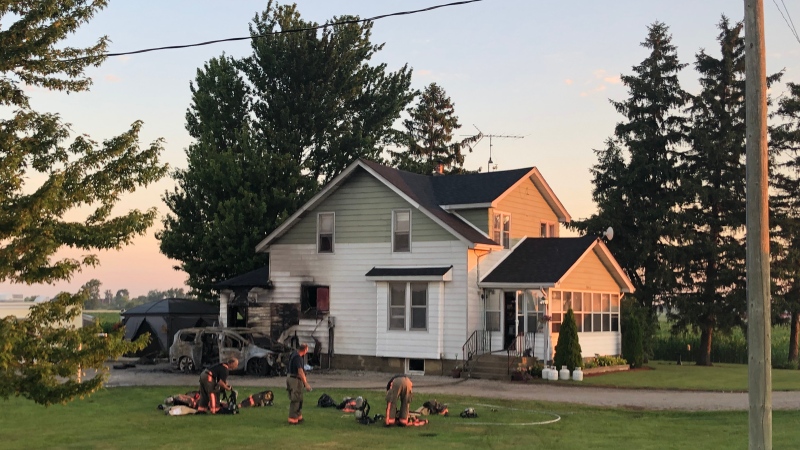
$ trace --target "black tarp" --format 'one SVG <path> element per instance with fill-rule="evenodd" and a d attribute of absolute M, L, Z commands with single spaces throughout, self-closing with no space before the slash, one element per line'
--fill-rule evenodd
<path fill-rule="evenodd" d="M 149 332 L 151 336 L 150 344 L 137 354 L 141 356 L 153 356 L 159 353 L 167 353 L 176 332 L 184 328 L 214 326 L 219 323 L 219 308 L 218 304 L 185 299 L 169 298 L 140 305 L 121 313 L 121 319 L 125 327 L 125 339 L 134 340 L 144 334 Z"/>

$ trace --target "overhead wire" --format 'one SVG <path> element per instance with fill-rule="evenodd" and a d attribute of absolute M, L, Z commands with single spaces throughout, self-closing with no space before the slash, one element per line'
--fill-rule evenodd
<path fill-rule="evenodd" d="M 784 2 L 784 0 L 781 0 L 781 4 L 783 4 L 783 7 L 786 13 L 784 16 L 784 12 L 778 4 L 776 0 L 772 0 L 784 20 L 797 41 L 800 43 L 800 37 L 794 24 L 791 18 L 789 11 Z"/>
<path fill-rule="evenodd" d="M 434 10 L 447 7 L 457 6 L 484 1 L 482 0 L 464 0 L 460 1 L 437 5 L 420 9 L 384 14 L 362 19 L 354 19 L 322 24 L 310 27 L 295 28 L 256 35 L 252 35 L 245 37 L 224 38 L 191 44 L 164 46 L 124 52 L 105 53 L 103 56 L 109 57 L 131 55 L 166 50 L 180 49 L 204 46 L 224 42 L 231 42 L 256 39 L 274 35 L 302 32 L 318 30 L 340 25 L 354 24 L 370 22 L 391 17 L 415 14 Z M 85 59 L 86 57 L 76 59 L 76 60 Z"/>

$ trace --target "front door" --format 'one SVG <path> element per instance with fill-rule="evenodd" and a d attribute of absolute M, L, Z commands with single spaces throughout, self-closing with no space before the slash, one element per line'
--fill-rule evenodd
<path fill-rule="evenodd" d="M 517 310 L 516 291 L 504 291 L 504 332 L 503 349 L 508 349 L 511 344 L 515 341 L 517 334 Z"/>

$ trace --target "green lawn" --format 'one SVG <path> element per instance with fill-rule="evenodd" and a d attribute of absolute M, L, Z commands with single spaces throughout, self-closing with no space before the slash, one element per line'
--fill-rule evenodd
<path fill-rule="evenodd" d="M 693 363 L 686 363 L 679 366 L 675 362 L 657 361 L 651 361 L 648 367 L 653 370 L 643 370 L 612 373 L 589 377 L 585 377 L 583 383 L 587 385 L 619 387 L 626 388 L 674 389 L 683 390 L 730 391 L 747 391 L 748 375 L 748 369 L 746 365 L 717 363 L 712 366 L 698 366 Z M 773 391 L 795 391 L 800 390 L 800 371 L 794 370 L 780 370 L 772 369 Z"/>
<path fill-rule="evenodd" d="M 101 448 L 106 449 L 173 448 L 277 448 L 373 449 L 396 448 L 538 448 L 634 449 L 694 448 L 747 449 L 748 416 L 746 412 L 700 412 L 634 411 L 526 401 L 508 401 L 448 396 L 435 396 L 439 401 L 449 404 L 453 414 L 448 417 L 435 416 L 427 426 L 412 428 L 385 428 L 377 424 L 368 426 L 357 424 L 351 414 L 342 414 L 339 410 L 316 408 L 316 400 L 323 392 L 306 393 L 305 423 L 296 427 L 286 424 L 287 404 L 285 391 L 276 391 L 276 405 L 272 407 L 245 409 L 237 416 L 166 416 L 155 407 L 165 397 L 191 388 L 160 387 L 154 388 L 133 387 L 104 390 L 86 399 L 46 408 L 17 398 L 4 402 L 5 412 L 0 430 L 2 448 Z M 773 438 L 774 448 L 794 448 L 800 439 L 800 411 L 776 411 L 774 415 Z M 363 395 L 372 402 L 372 415 L 385 408 L 380 392 L 341 390 L 326 390 L 337 400 L 345 396 Z M 480 416 L 476 419 L 461 419 L 457 414 L 467 406 L 474 406 Z M 545 425 L 522 425 L 550 420 L 560 415 L 561 421 Z M 418 406 L 426 399 L 417 394 L 413 406 Z"/>
<path fill-rule="evenodd" d="M 94 317 L 95 317 L 98 323 L 116 323 L 120 321 L 120 311 L 104 310 L 88 310 L 83 312 Z"/>

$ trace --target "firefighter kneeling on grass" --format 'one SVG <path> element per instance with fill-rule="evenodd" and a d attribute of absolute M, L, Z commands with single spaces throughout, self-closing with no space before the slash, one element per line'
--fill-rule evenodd
<path fill-rule="evenodd" d="M 427 420 L 423 421 L 419 420 L 409 420 L 409 406 L 412 399 L 412 382 L 406 375 L 397 375 L 390 379 L 387 385 L 387 391 L 386 398 L 387 406 L 385 418 L 385 425 L 390 426 L 395 424 L 400 426 L 423 425 L 427 423 Z M 399 413 L 397 409 L 399 405 Z"/>
<path fill-rule="evenodd" d="M 206 369 L 201 373 L 200 380 L 200 397 L 197 408 L 198 412 L 209 412 L 215 415 L 220 409 L 220 394 L 222 390 L 232 390 L 231 386 L 226 382 L 230 371 L 236 370 L 238 366 L 238 359 L 232 358 L 226 362 L 214 365 Z"/>

